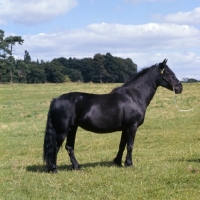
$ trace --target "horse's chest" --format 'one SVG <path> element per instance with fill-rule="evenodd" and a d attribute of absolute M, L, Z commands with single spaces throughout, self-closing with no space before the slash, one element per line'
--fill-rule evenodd
<path fill-rule="evenodd" d="M 139 124 L 143 122 L 145 114 L 145 110 L 141 109 L 141 107 L 140 107 L 135 103 L 131 103 L 133 104 L 129 104 L 124 107 L 124 123 L 129 123 L 127 124 L 133 123 L 137 123 Z"/>

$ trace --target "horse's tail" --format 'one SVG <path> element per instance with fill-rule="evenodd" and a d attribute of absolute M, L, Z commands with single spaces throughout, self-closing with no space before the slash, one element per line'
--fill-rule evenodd
<path fill-rule="evenodd" d="M 44 139 L 43 152 L 43 159 L 45 163 L 48 168 L 48 170 L 54 169 L 56 167 L 54 161 L 55 163 L 56 150 L 57 152 L 56 132 L 53 126 L 51 118 L 51 112 L 52 108 L 55 103 L 55 99 L 53 99 L 51 103 L 47 118 L 46 128 L 45 133 Z"/>

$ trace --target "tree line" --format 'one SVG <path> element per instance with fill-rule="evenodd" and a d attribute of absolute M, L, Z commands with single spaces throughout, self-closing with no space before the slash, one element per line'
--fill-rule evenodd
<path fill-rule="evenodd" d="M 183 78 L 181 82 L 187 83 L 191 83 L 200 82 L 200 80 L 199 80 L 192 78 Z"/>
<path fill-rule="evenodd" d="M 55 58 L 51 61 L 44 61 L 42 60 L 32 61 L 29 52 L 25 49 L 24 59 L 16 59 L 13 55 L 13 49 L 16 44 L 22 45 L 24 41 L 20 36 L 10 36 L 5 38 L 4 31 L 0 29 L 0 83 L 12 82 L 27 83 L 43 83 L 47 82 L 54 83 L 61 83 L 69 81 L 75 82 L 79 81 L 81 82 L 108 83 L 125 82 L 131 74 L 137 72 L 137 65 L 129 58 L 125 59 L 118 57 L 112 56 L 109 52 L 105 55 L 99 54 L 95 54 L 93 58 L 85 58 L 81 59 L 73 58 Z"/>

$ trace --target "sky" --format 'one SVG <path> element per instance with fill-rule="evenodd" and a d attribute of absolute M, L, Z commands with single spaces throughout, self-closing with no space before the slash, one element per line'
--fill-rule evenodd
<path fill-rule="evenodd" d="M 23 45 L 16 45 L 14 48 L 14 56 L 19 59 L 23 59 L 25 50 L 28 51 L 33 61 L 39 60 L 50 61 L 55 58 L 63 57 L 68 58 L 79 58 L 92 57 L 98 53 L 105 54 L 109 52 L 114 56 L 125 58 L 130 58 L 138 65 L 138 70 L 155 64 L 161 62 L 166 58 L 168 59 L 168 65 L 179 79 L 188 78 L 194 78 L 200 80 L 200 0 L 94 0 L 0 0 L 0 27 L 5 33 L 5 37 L 12 35 L 22 36 L 24 40 Z"/>

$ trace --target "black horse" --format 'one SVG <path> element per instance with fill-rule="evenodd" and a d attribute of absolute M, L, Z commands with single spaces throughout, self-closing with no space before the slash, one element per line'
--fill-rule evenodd
<path fill-rule="evenodd" d="M 57 173 L 57 168 L 56 164 L 57 158 L 57 154 L 65 138 L 67 137 L 66 146 L 72 165 L 72 169 L 79 169 L 80 166 L 75 157 L 74 150 L 75 139 L 78 126 L 79 126 L 88 131 L 99 133 L 108 133 L 118 131 L 122 131 L 121 139 L 118 152 L 113 162 L 115 164 L 122 167 L 122 156 L 125 148 L 127 145 L 127 153 L 125 161 L 125 166 L 132 166 L 132 153 L 135 135 L 138 127 L 143 124 L 144 119 L 147 107 L 155 94 L 158 86 L 161 86 L 173 91 L 177 94 L 182 92 L 182 85 L 170 68 L 166 65 L 167 61 L 166 58 L 163 62 L 144 69 L 134 75 L 124 84 L 120 87 L 116 88 L 109 94 L 92 94 L 77 92 L 73 92 L 62 95 L 52 101 L 49 110 L 44 140 L 43 153 L 43 157 L 49 172 Z"/>

